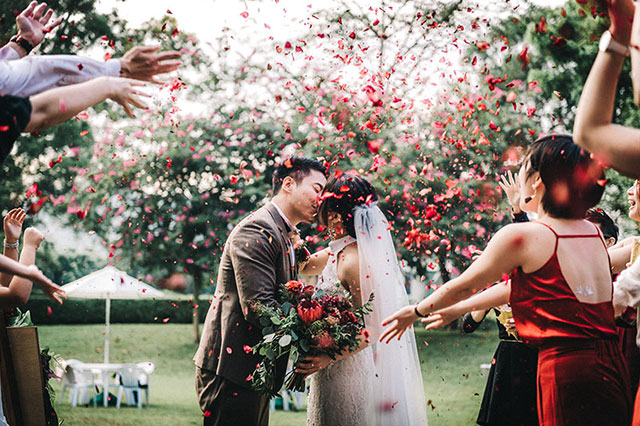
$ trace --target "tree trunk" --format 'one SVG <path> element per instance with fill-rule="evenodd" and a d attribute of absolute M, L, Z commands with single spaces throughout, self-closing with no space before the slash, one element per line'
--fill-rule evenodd
<path fill-rule="evenodd" d="M 199 326 L 199 295 L 201 290 L 202 282 L 202 273 L 200 270 L 196 269 L 192 274 L 194 282 L 193 295 L 193 316 L 192 320 L 193 330 L 193 335 L 195 343 L 199 343 L 200 339 Z"/>
<path fill-rule="evenodd" d="M 451 279 L 449 271 L 446 268 L 446 257 L 445 252 L 443 247 L 441 247 L 437 254 L 439 265 L 440 272 L 443 284 L 447 283 Z M 451 330 L 460 330 L 460 322 L 461 318 L 458 318 L 458 320 L 452 322 L 446 326 L 446 329 Z"/>
<path fill-rule="evenodd" d="M 441 247 L 437 254 L 438 259 L 439 263 L 439 268 L 443 284 L 448 282 L 451 278 L 450 277 L 449 271 L 447 271 L 446 266 L 446 256 L 444 251 L 442 250 L 445 248 Z"/>

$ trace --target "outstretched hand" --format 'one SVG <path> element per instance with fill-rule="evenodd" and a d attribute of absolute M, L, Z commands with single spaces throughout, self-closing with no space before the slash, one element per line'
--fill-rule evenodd
<path fill-rule="evenodd" d="M 406 330 L 406 329 L 411 327 L 415 321 L 419 318 L 415 313 L 414 307 L 412 304 L 401 309 L 383 321 L 382 326 L 386 326 L 395 321 L 395 324 L 385 330 L 383 334 L 380 337 L 379 341 L 382 342 L 386 339 L 385 343 L 389 343 L 396 335 L 399 341 Z"/>
<path fill-rule="evenodd" d="M 154 53 L 160 48 L 157 46 L 137 46 L 127 51 L 121 59 L 120 57 L 121 69 L 121 77 L 152 82 L 158 84 L 162 82 L 156 79 L 156 75 L 170 72 L 176 70 L 182 63 L 179 59 L 181 56 L 180 52 L 174 51 L 169 51 Z"/>
<path fill-rule="evenodd" d="M 130 104 L 143 109 L 148 108 L 135 96 L 149 97 L 151 96 L 137 89 L 146 85 L 141 81 L 125 78 L 112 78 L 108 78 L 108 83 L 110 86 L 110 93 L 109 98 L 120 104 L 124 109 L 128 116 L 135 117 L 129 105 Z"/>
<path fill-rule="evenodd" d="M 19 240 L 22 230 L 22 226 L 26 216 L 26 211 L 20 208 L 16 208 L 11 210 L 5 217 L 3 222 L 4 228 L 4 237 L 7 243 L 11 244 L 15 243 Z"/>
<path fill-rule="evenodd" d="M 421 322 L 426 324 L 425 329 L 428 330 L 440 328 L 449 324 L 458 318 L 464 313 L 455 308 L 455 305 L 450 307 L 437 311 L 433 313 L 427 317 L 422 319 Z"/>
<path fill-rule="evenodd" d="M 519 183 L 514 177 L 512 172 L 508 170 L 508 173 L 501 175 L 499 184 L 506 196 L 514 212 L 520 212 L 520 190 Z"/>
<path fill-rule="evenodd" d="M 16 17 L 16 22 L 18 29 L 18 34 L 31 43 L 34 47 L 41 43 L 45 35 L 59 25 L 62 21 L 64 17 L 60 17 L 48 24 L 53 15 L 53 10 L 49 9 L 46 13 L 44 13 L 48 5 L 44 2 L 38 5 L 38 1 L 32 1 L 22 13 Z"/>
<path fill-rule="evenodd" d="M 32 280 L 33 284 L 37 286 L 52 300 L 60 304 L 64 303 L 62 300 L 67 298 L 64 290 L 54 283 L 42 273 L 38 267 L 34 265 L 31 265 L 27 267 L 29 270 L 28 279 Z"/>

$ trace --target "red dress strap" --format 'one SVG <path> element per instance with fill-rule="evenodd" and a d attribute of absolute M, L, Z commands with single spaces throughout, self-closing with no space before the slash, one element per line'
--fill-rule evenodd
<path fill-rule="evenodd" d="M 556 254 L 557 252 L 558 244 L 558 240 L 560 237 L 552 227 L 542 222 L 536 221 L 533 222 L 544 226 L 550 230 L 554 235 L 556 237 L 554 251 L 552 256 Z"/>

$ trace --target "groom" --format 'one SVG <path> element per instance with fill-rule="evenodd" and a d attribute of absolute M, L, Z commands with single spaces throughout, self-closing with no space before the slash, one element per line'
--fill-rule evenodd
<path fill-rule="evenodd" d="M 196 387 L 205 425 L 228 426 L 268 426 L 269 397 L 253 391 L 250 378 L 261 358 L 258 354 L 252 354 L 251 347 L 258 343 L 262 337 L 260 322 L 249 307 L 252 300 L 271 305 L 278 305 L 277 286 L 297 277 L 297 267 L 290 236 L 300 222 L 312 222 L 317 211 L 319 196 L 326 182 L 325 169 L 318 161 L 305 158 L 292 158 L 277 166 L 273 176 L 273 197 L 271 201 L 245 218 L 234 228 L 226 242 L 220 261 L 216 291 L 205 321 L 202 337 L 194 359 L 196 366 Z M 282 384 L 288 359 L 282 357 L 277 364 L 279 388 Z"/>

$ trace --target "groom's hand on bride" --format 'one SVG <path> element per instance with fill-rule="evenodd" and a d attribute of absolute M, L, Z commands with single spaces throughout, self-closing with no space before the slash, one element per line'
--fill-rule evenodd
<path fill-rule="evenodd" d="M 303 359 L 299 361 L 296 367 L 295 372 L 305 374 L 305 378 L 314 373 L 327 367 L 334 362 L 328 355 L 324 354 L 320 354 L 313 356 L 308 356 Z"/>

